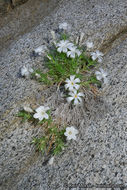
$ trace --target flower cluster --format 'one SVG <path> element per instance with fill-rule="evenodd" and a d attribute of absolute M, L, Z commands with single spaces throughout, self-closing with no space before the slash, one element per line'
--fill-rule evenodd
<path fill-rule="evenodd" d="M 79 57 L 81 55 L 81 51 L 72 43 L 67 40 L 61 40 L 60 42 L 56 44 L 57 50 L 60 54 L 62 52 L 67 54 L 67 57 L 74 58 L 77 56 Z"/>
<path fill-rule="evenodd" d="M 34 111 L 38 112 L 36 113 L 32 116 L 36 119 L 40 119 L 38 120 L 41 121 L 45 119 L 49 119 L 49 115 L 46 113 L 49 109 L 49 107 L 39 106 L 41 107 L 39 107 Z M 66 130 L 67 131 L 63 134 L 67 137 L 67 140 L 72 140 L 70 139 L 76 140 L 76 134 L 78 134 L 78 130 L 76 130 L 72 125 L 71 127 L 67 127 Z M 29 110 L 28 109 L 27 107 L 27 109 L 29 112 L 30 110 Z M 29 108 L 29 109 L 32 109 L 30 108 Z"/>
<path fill-rule="evenodd" d="M 75 75 L 71 75 L 69 80 L 68 78 L 64 81 L 66 82 L 65 86 L 66 87 L 64 88 L 69 90 L 69 95 L 68 93 L 69 97 L 67 97 L 67 100 L 69 103 L 73 101 L 75 106 L 76 105 L 83 103 L 82 102 L 82 98 L 80 97 L 84 97 L 84 94 L 83 93 L 79 93 L 78 91 L 80 87 L 80 86 L 79 82 L 80 84 L 80 80 L 79 78 L 75 78 Z"/>
<path fill-rule="evenodd" d="M 34 110 L 36 111 L 32 110 L 29 106 L 25 106 L 23 107 L 24 111 L 22 112 L 23 114 L 25 110 L 25 113 L 30 114 L 32 115 L 29 115 L 35 119 L 38 119 L 40 121 L 44 121 L 46 119 L 47 122 L 50 118 L 49 119 L 49 114 L 48 112 L 50 108 L 46 106 L 41 106 L 36 109 Z M 70 139 L 76 140 L 76 134 L 78 134 L 78 130 L 76 129 L 74 129 L 76 128 L 72 126 L 70 127 L 66 127 L 66 131 L 64 132 L 64 136 L 66 136 L 67 140 L 72 140 Z M 52 164 L 53 159 L 51 162 Z M 23 118 L 23 115 L 22 116 Z"/>
<path fill-rule="evenodd" d="M 89 71 L 97 62 L 101 63 L 104 54 L 98 50 L 92 51 L 91 50 L 94 46 L 93 42 L 89 41 L 86 42 L 86 47 L 87 55 L 77 47 L 83 44 L 82 43 L 84 37 L 84 33 L 81 33 L 80 37 L 77 37 L 77 41 L 76 39 L 74 43 L 78 44 L 77 46 L 73 43 L 69 41 L 66 37 L 62 37 L 60 41 L 57 41 L 57 35 L 55 35 L 55 31 L 51 31 L 52 41 L 55 46 L 55 51 L 49 52 L 47 56 L 48 60 L 46 65 L 48 69 L 47 69 L 46 73 L 42 73 L 39 71 L 34 72 L 33 68 L 24 65 L 21 69 L 21 73 L 22 77 L 28 78 L 33 72 L 35 78 L 42 82 L 49 84 L 50 80 L 52 80 L 52 84 L 60 84 L 64 82 L 64 87 L 62 86 L 67 93 L 66 99 L 68 103 L 72 103 L 74 105 L 81 105 L 83 101 L 84 96 L 85 96 L 83 92 L 80 92 L 80 85 L 84 86 L 89 83 L 91 88 L 92 84 L 98 84 L 101 80 L 105 85 L 108 82 L 107 77 L 108 74 L 101 68 L 99 68 L 99 71 L 95 71 L 94 76 L 90 76 L 91 78 L 84 77 L 84 73 L 88 70 Z M 39 139 L 35 139 L 34 143 L 39 147 L 41 151 L 45 151 L 47 147 L 49 152 L 49 148 L 54 149 L 54 155 L 62 150 L 64 146 L 65 141 L 64 137 L 68 140 L 76 140 L 76 135 L 80 132 L 73 126 L 67 127 L 61 130 L 60 130 L 59 126 L 56 122 L 52 120 L 50 113 L 50 108 L 47 106 L 41 106 L 34 110 L 25 104 L 23 112 L 19 114 L 20 117 L 24 117 L 24 120 L 38 120 L 39 124 L 46 126 L 47 130 L 45 133 L 47 136 Z M 33 50 L 34 56 L 40 56 L 44 54 L 47 49 L 44 44 Z M 59 31 L 63 31 L 64 36 L 70 28 L 68 24 L 64 22 L 59 25 Z M 50 165 L 52 165 L 55 157 L 52 157 L 49 162 Z M 82 81 L 79 79 L 82 78 Z M 92 73 L 93 75 L 93 72 L 87 74 Z M 92 82 L 93 79 L 93 83 Z"/>

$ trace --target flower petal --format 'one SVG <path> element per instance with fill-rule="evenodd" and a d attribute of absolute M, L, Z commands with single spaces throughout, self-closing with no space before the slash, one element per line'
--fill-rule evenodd
<path fill-rule="evenodd" d="M 70 102 L 75 98 L 71 97 L 68 97 L 67 100 L 69 102 Z"/>
<path fill-rule="evenodd" d="M 99 80 L 103 79 L 102 78 L 102 75 L 98 75 L 95 77 Z"/>
<path fill-rule="evenodd" d="M 62 52 L 62 48 L 60 47 L 56 50 L 61 53 Z"/>
<path fill-rule="evenodd" d="M 63 52 L 66 53 L 67 51 L 67 47 L 63 47 Z"/>
<path fill-rule="evenodd" d="M 102 73 L 98 71 L 95 72 L 96 75 L 100 75 Z"/>
<path fill-rule="evenodd" d="M 82 53 L 78 50 L 76 50 L 77 55 L 80 56 L 81 54 Z"/>
<path fill-rule="evenodd" d="M 93 55 L 92 58 L 93 62 L 94 61 L 97 59 L 96 55 Z"/>
<path fill-rule="evenodd" d="M 68 58 L 70 56 L 71 52 L 69 50 L 67 53 Z"/>
<path fill-rule="evenodd" d="M 71 75 L 70 78 L 71 81 L 74 81 L 75 75 Z"/>
<path fill-rule="evenodd" d="M 67 83 L 71 82 L 70 81 L 68 78 L 64 81 Z"/>
<path fill-rule="evenodd" d="M 41 121 L 44 119 L 43 115 L 42 117 L 41 115 L 38 119 Z"/>
<path fill-rule="evenodd" d="M 80 83 L 80 80 L 81 79 L 77 78 L 73 81 L 76 83 Z"/>
<path fill-rule="evenodd" d="M 103 60 L 100 56 L 98 59 L 99 64 L 100 63 L 102 63 L 102 59 Z"/>
<path fill-rule="evenodd" d="M 76 136 L 74 135 L 72 136 L 73 140 L 76 140 Z"/>
<path fill-rule="evenodd" d="M 39 114 L 37 113 L 36 112 L 33 116 L 35 119 L 39 117 Z"/>
<path fill-rule="evenodd" d="M 74 86 L 69 86 L 69 90 L 72 91 L 74 91 Z"/>
<path fill-rule="evenodd" d="M 34 111 L 39 112 L 44 110 L 44 106 L 41 106 L 39 107 Z"/>
<path fill-rule="evenodd" d="M 77 91 L 80 87 L 80 85 L 76 84 L 74 86 Z"/>
<path fill-rule="evenodd" d="M 71 140 L 73 138 L 71 136 L 67 136 L 67 140 Z"/>
<path fill-rule="evenodd" d="M 75 58 L 75 52 L 71 52 L 71 53 L 70 57 L 73 58 Z"/>
<path fill-rule="evenodd" d="M 70 51 L 74 45 L 73 43 L 68 43 L 67 49 L 68 48 Z"/>
<path fill-rule="evenodd" d="M 74 97 L 74 95 L 78 92 L 74 90 L 73 92 L 69 92 L 69 95 L 73 97 Z"/>
<path fill-rule="evenodd" d="M 50 118 L 49 117 L 49 116 L 46 112 L 44 115 L 45 120 L 46 119 Z"/>
<path fill-rule="evenodd" d="M 74 105 L 78 105 L 79 103 L 78 99 L 76 98 L 75 97 L 74 104 Z"/>
<path fill-rule="evenodd" d="M 65 89 L 67 89 L 71 86 L 69 84 L 65 84 Z"/>
<path fill-rule="evenodd" d="M 79 102 L 83 103 L 82 102 L 82 100 L 79 96 L 78 98 Z"/>
<path fill-rule="evenodd" d="M 44 107 L 45 112 L 46 111 L 50 109 L 49 107 Z"/>
<path fill-rule="evenodd" d="M 79 94 L 78 92 L 78 96 L 80 96 L 84 97 L 84 95 L 81 91 Z"/>

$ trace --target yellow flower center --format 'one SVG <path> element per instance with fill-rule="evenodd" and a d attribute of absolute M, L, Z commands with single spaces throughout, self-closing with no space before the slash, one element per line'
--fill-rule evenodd
<path fill-rule="evenodd" d="M 67 133 L 70 135 L 73 133 L 70 131 Z"/>
<path fill-rule="evenodd" d="M 78 97 L 77 94 L 73 97 L 77 98 Z"/>
<path fill-rule="evenodd" d="M 71 81 L 71 85 L 74 85 L 73 81 L 72 83 Z"/>
<path fill-rule="evenodd" d="M 46 113 L 43 111 L 40 113 L 43 115 Z"/>

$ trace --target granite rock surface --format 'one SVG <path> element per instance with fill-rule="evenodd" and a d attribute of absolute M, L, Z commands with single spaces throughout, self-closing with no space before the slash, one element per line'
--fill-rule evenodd
<path fill-rule="evenodd" d="M 127 187 L 127 116 L 127 34 L 127 9 L 126 0 L 121 1 L 117 0 L 112 1 L 96 0 L 88 1 L 90 0 L 72 0 L 68 1 L 64 0 L 57 7 L 50 15 L 45 17 L 42 21 L 29 32 L 19 37 L 8 48 L 1 50 L 1 64 L 0 75 L 1 91 L 0 95 L 1 101 L 1 123 L 0 127 L 1 131 L 0 162 L 1 175 L 0 180 L 1 189 L 4 190 L 40 190 L 59 189 L 63 190 L 73 186 L 76 189 L 81 189 L 81 186 L 90 185 L 95 187 L 99 184 L 105 187 L 110 184 L 110 188 Z M 100 101 L 95 101 L 93 105 L 90 101 L 88 107 L 92 107 L 89 112 L 85 107 L 81 119 L 71 123 L 76 125 L 79 131 L 78 140 L 75 142 L 68 142 L 68 148 L 63 151 L 55 160 L 52 166 L 44 162 L 45 158 L 40 154 L 36 153 L 34 148 L 31 144 L 32 138 L 43 133 L 43 129 L 39 127 L 38 128 L 28 123 L 22 123 L 15 115 L 24 104 L 30 104 L 33 108 L 45 102 L 55 109 L 57 108 L 49 101 L 53 93 L 55 93 L 56 87 L 52 87 L 51 89 L 47 89 L 42 85 L 32 80 L 22 78 L 19 71 L 21 67 L 28 64 L 32 67 L 43 68 L 43 57 L 38 57 L 34 59 L 30 56 L 33 49 L 43 44 L 48 46 L 51 39 L 50 30 L 57 30 L 58 24 L 65 21 L 73 27 L 71 33 L 74 38 L 81 32 L 85 32 L 84 41 L 88 40 L 93 41 L 95 49 L 101 50 L 104 54 L 104 58 L 103 62 L 100 66 L 107 70 L 109 77 L 109 81 L 107 86 L 103 86 L 101 90 L 103 94 Z"/>

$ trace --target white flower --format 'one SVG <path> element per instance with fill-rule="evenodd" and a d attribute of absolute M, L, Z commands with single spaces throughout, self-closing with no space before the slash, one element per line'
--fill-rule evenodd
<path fill-rule="evenodd" d="M 34 114 L 33 117 L 37 119 L 37 118 L 41 121 L 44 119 L 48 119 L 49 117 L 49 115 L 45 112 L 50 109 L 48 108 L 50 107 L 39 106 L 41 107 L 39 107 L 34 111 L 38 112 Z"/>
<path fill-rule="evenodd" d="M 67 56 L 73 58 L 75 58 L 76 54 L 79 56 L 81 55 L 81 53 L 77 48 L 76 46 L 73 46 L 69 47 L 70 52 L 69 50 L 67 53 Z"/>
<path fill-rule="evenodd" d="M 108 76 L 107 72 L 105 72 L 102 68 L 98 69 L 101 71 L 96 71 L 95 73 L 96 77 L 99 81 L 103 80 L 105 85 L 107 82 L 108 84 L 107 74 Z"/>
<path fill-rule="evenodd" d="M 41 75 L 37 73 L 35 73 L 35 77 L 38 79 L 41 78 Z"/>
<path fill-rule="evenodd" d="M 41 54 L 45 53 L 45 52 L 47 49 L 48 48 L 44 45 L 42 45 L 40 46 L 35 49 L 34 48 L 34 52 L 38 55 L 42 55 Z"/>
<path fill-rule="evenodd" d="M 34 72 L 33 71 L 33 69 L 31 68 L 29 68 L 25 66 L 24 65 L 21 69 L 21 76 L 25 77 L 29 77 L 30 73 Z"/>
<path fill-rule="evenodd" d="M 102 57 L 104 54 L 98 50 L 95 51 L 97 52 L 91 52 L 92 59 L 94 60 L 98 59 L 98 63 L 99 61 L 101 64 L 102 61 Z"/>
<path fill-rule="evenodd" d="M 77 105 L 82 103 L 82 98 L 80 97 L 84 97 L 84 94 L 83 93 L 79 93 L 75 90 L 69 93 L 70 98 L 69 96 L 67 99 L 67 100 L 70 104 L 71 101 L 74 101 L 74 105 Z"/>
<path fill-rule="evenodd" d="M 61 53 L 62 52 L 66 53 L 68 50 L 68 48 L 70 48 L 74 45 L 67 40 L 61 40 L 60 42 L 56 44 L 56 46 L 57 48 L 58 46 L 57 51 Z"/>
<path fill-rule="evenodd" d="M 64 23 L 60 23 L 59 25 L 59 29 L 68 30 L 69 26 L 65 21 Z"/>
<path fill-rule="evenodd" d="M 90 49 L 94 47 L 93 42 L 86 42 L 86 45 L 88 49 Z"/>
<path fill-rule="evenodd" d="M 28 77 L 29 75 L 29 71 L 27 67 L 23 66 L 21 69 L 21 75 L 25 77 Z"/>
<path fill-rule="evenodd" d="M 49 165 L 52 165 L 54 161 L 54 157 L 51 157 L 49 161 Z"/>
<path fill-rule="evenodd" d="M 67 127 L 66 129 L 66 133 L 65 131 L 64 135 L 67 136 L 67 140 L 72 140 L 70 139 L 76 140 L 76 134 L 78 134 L 78 130 L 76 129 L 72 126 L 71 127 Z"/>
<path fill-rule="evenodd" d="M 75 75 L 71 75 L 69 80 L 68 78 L 64 81 L 68 84 L 65 84 L 65 89 L 70 89 L 68 90 L 72 91 L 76 89 L 77 91 L 80 87 L 80 85 L 76 83 L 80 83 L 80 79 L 78 78 L 75 79 Z"/>
<path fill-rule="evenodd" d="M 32 113 L 33 111 L 30 107 L 26 106 L 24 106 L 23 109 L 27 112 Z"/>

